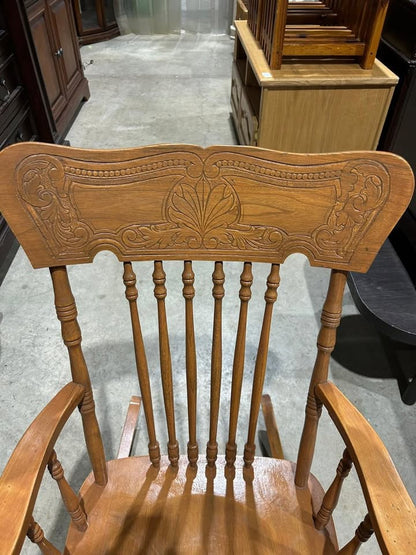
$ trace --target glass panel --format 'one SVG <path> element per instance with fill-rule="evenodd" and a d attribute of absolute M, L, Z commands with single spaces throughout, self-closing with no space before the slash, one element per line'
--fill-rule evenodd
<path fill-rule="evenodd" d="M 99 27 L 97 16 L 95 4 L 95 0 L 78 0 L 80 14 L 81 14 L 82 23 L 83 31 L 85 31 Z"/>
<path fill-rule="evenodd" d="M 115 23 L 115 17 L 113 4 L 113 0 L 103 0 L 103 9 L 104 7 L 105 20 L 106 26 L 108 26 L 114 23 Z"/>

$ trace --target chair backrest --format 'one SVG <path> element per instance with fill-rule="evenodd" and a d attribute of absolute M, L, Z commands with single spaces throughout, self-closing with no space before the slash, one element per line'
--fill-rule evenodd
<path fill-rule="evenodd" d="M 221 385 L 222 303 L 225 277 L 223 261 L 240 261 L 242 265 L 239 316 L 234 359 L 226 459 L 232 463 L 236 455 L 236 431 L 243 373 L 247 315 L 252 279 L 252 261 L 271 264 L 266 286 L 264 314 L 254 372 L 250 414 L 244 456 L 246 466 L 254 460 L 255 432 L 265 373 L 272 312 L 279 284 L 279 267 L 288 255 L 297 252 L 305 254 L 311 265 L 332 268 L 329 290 L 322 314 L 322 326 L 318 341 L 318 353 L 310 388 L 326 379 L 330 354 L 335 344 L 335 332 L 341 316 L 341 306 L 347 271 L 366 271 L 382 244 L 410 201 L 413 189 L 413 175 L 407 163 L 395 155 L 377 152 L 354 152 L 335 154 L 288 154 L 249 147 L 211 147 L 206 149 L 184 145 L 164 145 L 112 151 L 86 150 L 54 145 L 24 143 L 11 146 L 0 153 L 0 208 L 34 267 L 50 267 L 58 317 L 61 322 L 63 338 L 69 352 L 73 380 L 87 389 L 81 405 L 86 441 L 97 483 L 106 483 L 106 474 L 103 447 L 95 414 L 90 378 L 83 355 L 75 302 L 70 288 L 66 266 L 92 261 L 99 251 L 110 250 L 123 262 L 125 289 L 130 308 L 137 368 L 149 436 L 149 455 L 153 464 L 158 466 L 160 451 L 156 436 L 149 374 L 137 303 L 138 291 L 132 261 L 154 260 L 153 281 L 158 313 L 160 365 L 168 435 L 168 455 L 173 466 L 177 463 L 179 452 L 175 423 L 172 366 L 165 303 L 167 293 L 163 260 L 184 260 L 182 275 L 186 333 L 186 367 L 189 435 L 188 455 L 191 465 L 198 459 L 196 424 L 197 400 L 197 375 L 193 301 L 195 294 L 192 260 L 212 261 L 214 306 L 211 371 L 210 430 L 207 445 L 208 464 L 214 464 L 218 452 L 217 437 L 219 402 Z M 302 485 L 308 474 L 312 458 L 319 409 L 312 394 L 308 398 L 307 421 L 299 455 L 297 483 Z"/>

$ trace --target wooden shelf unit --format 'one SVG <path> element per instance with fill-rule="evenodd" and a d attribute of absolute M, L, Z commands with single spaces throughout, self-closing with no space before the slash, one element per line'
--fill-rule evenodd
<path fill-rule="evenodd" d="M 293 152 L 324 152 L 376 148 L 395 86 L 399 79 L 377 59 L 372 70 L 363 70 L 357 63 L 323 63 L 285 62 L 280 70 L 271 69 L 260 46 L 254 38 L 246 21 L 236 21 L 236 39 L 232 78 L 231 103 L 233 118 L 240 143 Z"/>

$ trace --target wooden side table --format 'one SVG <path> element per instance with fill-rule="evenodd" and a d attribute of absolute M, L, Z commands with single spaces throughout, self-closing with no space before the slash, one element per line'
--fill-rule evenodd
<path fill-rule="evenodd" d="M 363 70 L 358 64 L 334 62 L 286 62 L 280 70 L 271 70 L 260 47 L 253 37 L 246 21 L 236 21 L 236 40 L 232 79 L 231 104 L 233 118 L 240 143 L 293 152 L 322 152 L 376 148 L 398 77 L 380 62 L 376 61 L 372 70 Z"/>

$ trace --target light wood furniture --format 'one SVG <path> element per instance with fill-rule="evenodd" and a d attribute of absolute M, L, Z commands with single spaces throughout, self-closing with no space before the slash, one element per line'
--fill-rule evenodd
<path fill-rule="evenodd" d="M 328 152 L 359 149 L 376 149 L 379 138 L 395 86 L 399 79 L 377 59 L 372 70 L 363 70 L 355 63 L 313 63 L 289 62 L 284 64 L 280 70 L 272 70 L 266 60 L 263 51 L 253 37 L 246 21 L 236 21 L 236 39 L 232 78 L 231 102 L 232 116 L 240 143 L 291 152 Z"/>
<path fill-rule="evenodd" d="M 244 147 L 202 147 L 171 145 L 112 151 L 92 151 L 54 145 L 30 143 L 11 146 L 0 154 L 0 207 L 35 268 L 50 266 L 56 310 L 70 358 L 72 379 L 35 419 L 13 453 L 0 481 L 0 534 L 4 553 L 19 552 L 26 534 L 46 553 L 57 553 L 31 515 L 46 465 L 56 481 L 71 518 L 65 553 L 212 553 L 353 553 L 374 531 L 383 553 L 409 554 L 416 542 L 416 510 L 379 438 L 366 420 L 328 379 L 328 365 L 340 319 L 344 288 L 348 270 L 365 271 L 412 196 L 413 175 L 405 161 L 387 153 L 365 152 L 325 155 L 297 155 Z M 149 438 L 149 456 L 120 458 L 106 462 L 95 410 L 91 383 L 81 346 L 81 335 L 66 265 L 89 262 L 103 249 L 111 250 L 123 263 L 125 292 L 130 311 L 138 377 Z M 292 252 L 304 252 L 312 265 L 332 268 L 327 297 L 323 307 L 316 362 L 312 373 L 297 463 L 275 458 L 255 458 L 255 432 L 261 403 L 273 309 L 277 297 L 280 264 Z M 188 430 L 187 456 L 180 453 L 175 423 L 174 394 L 184 397 L 185 391 L 174 391 L 165 302 L 167 291 L 163 260 L 184 260 L 182 276 L 185 321 Z M 212 261 L 213 307 L 210 408 L 210 429 L 204 458 L 197 441 L 197 331 L 193 322 L 197 280 L 191 260 Z M 151 384 L 145 351 L 137 300 L 139 292 L 132 261 L 154 260 L 153 283 L 158 318 L 161 377 L 168 435 L 167 456 L 163 455 L 156 436 L 152 397 L 156 384 L 153 370 Z M 240 303 L 231 390 L 222 392 L 231 407 L 224 457 L 217 436 L 222 366 L 222 304 L 227 267 L 221 261 L 241 261 Z M 257 358 L 254 367 L 250 416 L 243 426 L 247 428 L 246 445 L 237 452 L 236 432 L 245 362 L 246 326 L 253 326 L 249 309 L 254 270 L 250 261 L 269 264 Z M 70 487 L 53 446 L 67 418 L 79 406 L 92 470 L 77 496 Z M 337 503 L 342 483 L 354 464 L 369 509 L 350 543 L 339 551 L 331 515 Z M 325 493 L 310 471 L 321 408 L 325 406 L 346 444 L 333 483 Z M 137 411 L 134 399 L 125 426 L 125 434 L 131 438 Z M 270 429 L 275 427 L 267 396 L 262 402 Z M 269 435 L 275 453 L 281 452 L 277 433 Z M 121 456 L 130 452 L 122 440 Z"/>
<path fill-rule="evenodd" d="M 305 2 L 292 2 L 288 0 L 248 0 L 248 18 L 249 26 L 254 36 L 261 46 L 272 69 L 280 69 L 283 57 L 347 57 L 358 58 L 360 64 L 363 69 L 371 69 L 374 63 L 388 6 L 390 0 L 328 0 Z"/>

